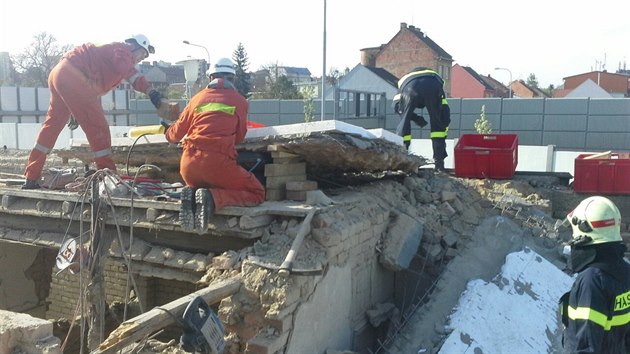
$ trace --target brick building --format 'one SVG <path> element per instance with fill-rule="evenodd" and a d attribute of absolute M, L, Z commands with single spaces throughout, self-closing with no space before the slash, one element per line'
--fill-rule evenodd
<path fill-rule="evenodd" d="M 444 87 L 448 97 L 451 92 L 451 69 L 453 61 L 452 56 L 449 54 L 419 29 L 412 25 L 403 22 L 400 26 L 400 30 L 389 42 L 378 47 L 367 48 L 361 49 L 361 64 L 365 66 L 382 68 L 399 78 L 403 76 L 417 67 L 426 67 L 434 70 L 440 74 L 446 83 Z"/>
<path fill-rule="evenodd" d="M 527 84 L 524 80 L 516 80 L 510 84 L 513 93 L 513 97 L 524 98 L 548 98 L 548 96 L 545 92 L 538 88 Z"/>
<path fill-rule="evenodd" d="M 624 74 L 612 73 L 605 71 L 593 71 L 591 72 L 575 75 L 563 78 L 564 83 L 563 87 L 564 91 L 570 92 L 589 79 L 606 91 L 613 97 L 617 97 L 621 98 L 630 96 L 630 76 Z M 559 95 L 556 97 L 563 97 Z"/>
<path fill-rule="evenodd" d="M 456 64 L 452 67 L 451 74 L 452 81 L 451 84 L 451 97 L 458 98 L 480 98 L 495 97 L 495 89 L 488 83 L 473 69 L 467 66 L 463 66 Z"/>

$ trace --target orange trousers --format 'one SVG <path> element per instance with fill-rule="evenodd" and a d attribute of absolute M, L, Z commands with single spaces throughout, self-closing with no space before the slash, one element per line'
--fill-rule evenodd
<path fill-rule="evenodd" d="M 226 206 L 254 206 L 263 202 L 265 198 L 265 190 L 263 186 L 254 175 L 237 164 L 236 160 L 223 154 L 186 147 L 183 151 L 180 163 L 180 173 L 187 185 L 196 188 L 208 188 L 212 195 L 216 210 Z"/>
<path fill-rule="evenodd" d="M 59 135 L 67 123 L 71 113 L 75 118 L 85 133 L 91 148 L 95 155 L 95 162 L 98 169 L 107 168 L 115 171 L 116 167 L 111 155 L 111 136 L 108 124 L 106 120 L 100 100 L 100 94 L 80 71 L 70 64 L 68 60 L 62 59 L 60 63 L 55 66 L 49 76 L 48 81 L 51 96 L 46 117 L 37 137 L 35 146 L 31 152 L 26 165 L 25 175 L 28 180 L 39 180 L 44 166 L 47 154 L 52 150 Z"/>

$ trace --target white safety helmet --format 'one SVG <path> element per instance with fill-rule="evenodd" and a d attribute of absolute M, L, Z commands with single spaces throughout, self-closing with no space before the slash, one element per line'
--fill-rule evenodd
<path fill-rule="evenodd" d="M 614 203 L 607 198 L 599 196 L 594 196 L 585 199 L 572 211 L 567 215 L 566 219 L 571 225 L 573 232 L 573 238 L 569 244 L 576 246 L 587 246 L 613 242 L 622 242 L 620 229 L 621 217 L 620 211 Z"/>
<path fill-rule="evenodd" d="M 137 34 L 125 40 L 126 43 L 135 44 L 143 48 L 147 51 L 147 55 L 150 54 L 154 54 L 155 50 L 153 46 L 151 45 L 149 40 L 146 36 L 141 34 Z"/>
<path fill-rule="evenodd" d="M 401 107 L 401 97 L 402 97 L 400 93 L 398 93 L 393 97 L 392 102 L 392 107 L 395 112 L 395 113 L 402 114 Z"/>
<path fill-rule="evenodd" d="M 224 57 L 217 60 L 217 62 L 207 71 L 207 75 L 209 76 L 213 74 L 221 73 L 225 74 L 229 74 L 236 75 L 235 66 L 231 60 L 232 59 L 226 58 Z"/>

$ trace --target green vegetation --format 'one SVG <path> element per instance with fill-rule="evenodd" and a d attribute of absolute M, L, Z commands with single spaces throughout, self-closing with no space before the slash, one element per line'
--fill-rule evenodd
<path fill-rule="evenodd" d="M 478 134 L 491 134 L 492 132 L 492 125 L 486 118 L 485 105 L 483 105 L 482 104 L 480 117 L 475 121 L 474 126 Z"/>

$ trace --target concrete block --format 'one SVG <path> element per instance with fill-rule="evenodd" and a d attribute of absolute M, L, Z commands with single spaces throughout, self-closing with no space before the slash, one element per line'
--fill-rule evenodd
<path fill-rule="evenodd" d="M 266 190 L 265 196 L 265 200 L 270 201 L 275 201 L 284 200 L 286 197 L 286 190 L 283 188 L 271 188 L 267 187 Z"/>
<path fill-rule="evenodd" d="M 307 195 L 307 191 L 303 191 L 287 190 L 286 193 L 286 198 L 287 200 L 300 201 L 306 201 Z"/>
<path fill-rule="evenodd" d="M 292 175 L 278 176 L 266 177 L 266 187 L 269 189 L 286 189 L 286 182 L 297 181 L 306 181 L 306 174 L 299 174 L 297 175 Z"/>
<path fill-rule="evenodd" d="M 280 176 L 297 175 L 301 175 L 306 174 L 306 162 L 301 162 L 300 163 L 278 164 L 266 164 L 264 174 L 267 177 Z"/>
<path fill-rule="evenodd" d="M 423 223 L 420 221 L 411 217 L 406 214 L 399 214 L 390 226 L 383 242 L 383 249 L 381 254 L 379 260 L 384 267 L 393 271 L 399 271 L 408 267 L 417 251 L 421 241 L 423 233 Z"/>
<path fill-rule="evenodd" d="M 298 155 L 281 151 L 272 151 L 271 154 L 271 156 L 274 160 L 275 163 L 275 159 L 281 159 L 298 158 L 302 158 Z"/>
<path fill-rule="evenodd" d="M 263 215 L 255 216 L 243 215 L 239 221 L 239 227 L 246 230 L 269 225 L 273 221 L 273 217 L 269 215 Z"/>
<path fill-rule="evenodd" d="M 61 340 L 53 336 L 53 326 L 52 322 L 30 316 L 30 315 L 0 310 L 0 353 L 15 353 L 19 352 L 56 354 L 61 353 L 60 346 Z"/>

